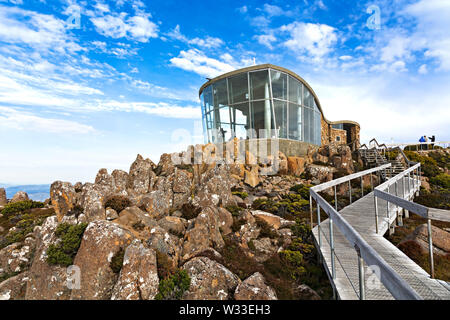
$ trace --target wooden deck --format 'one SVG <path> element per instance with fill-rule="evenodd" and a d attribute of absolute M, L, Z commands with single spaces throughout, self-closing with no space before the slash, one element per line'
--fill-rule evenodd
<path fill-rule="evenodd" d="M 387 263 L 424 299 L 450 299 L 450 290 L 448 283 L 430 278 L 429 274 L 408 257 L 394 245 L 383 237 L 397 217 L 402 215 L 402 211 L 391 204 L 388 217 L 387 213 L 387 202 L 378 198 L 378 216 L 379 231 L 377 235 L 375 225 L 375 208 L 373 191 L 367 195 L 346 207 L 339 212 L 342 216 Z M 334 238 L 336 278 L 332 280 L 331 273 L 331 258 L 329 232 L 329 220 L 327 219 L 320 224 L 320 233 L 322 245 L 320 249 L 323 263 L 339 299 L 359 299 L 358 259 L 355 250 L 341 233 L 338 228 L 334 227 Z M 378 280 L 369 267 L 365 264 L 365 289 L 366 299 L 378 300 L 393 299 L 392 295 Z M 413 189 L 411 180 L 411 191 L 403 197 L 411 200 L 419 187 L 418 185 Z M 313 231 L 317 247 L 319 242 L 319 229 L 316 225 Z M 389 187 L 389 193 L 395 194 L 394 186 Z M 400 181 L 397 189 L 403 191 L 403 186 Z M 372 268 L 377 271 L 376 265 Z M 402 191 L 398 194 L 402 196 Z"/>

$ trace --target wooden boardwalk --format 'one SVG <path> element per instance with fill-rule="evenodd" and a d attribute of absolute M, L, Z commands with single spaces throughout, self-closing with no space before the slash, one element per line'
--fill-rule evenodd
<path fill-rule="evenodd" d="M 343 209 L 339 212 L 342 216 L 387 263 L 424 299 L 450 299 L 450 289 L 447 283 L 430 278 L 429 274 L 408 257 L 394 245 L 383 237 L 397 217 L 402 215 L 402 211 L 391 204 L 388 218 L 386 201 L 378 199 L 378 216 L 379 231 L 377 235 L 375 225 L 375 208 L 373 191 Z M 355 250 L 341 233 L 338 228 L 334 227 L 335 260 L 336 278 L 331 278 L 331 255 L 329 233 L 329 220 L 327 219 L 320 223 L 320 234 L 322 245 L 320 249 L 322 260 L 339 299 L 359 299 L 358 259 Z M 366 299 L 381 300 L 394 298 L 373 273 L 372 269 L 377 272 L 376 265 L 370 268 L 365 264 L 365 291 Z M 399 190 L 399 195 L 407 199 L 412 199 L 419 186 L 413 189 L 411 180 L 411 191 L 404 195 Z M 319 240 L 319 229 L 316 225 L 313 231 L 317 247 Z M 389 193 L 395 194 L 394 186 L 389 187 Z M 401 180 L 398 185 L 398 190 L 404 189 Z"/>

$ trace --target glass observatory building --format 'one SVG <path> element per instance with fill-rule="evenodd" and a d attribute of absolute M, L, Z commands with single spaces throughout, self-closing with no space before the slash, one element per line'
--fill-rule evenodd
<path fill-rule="evenodd" d="M 352 121 L 342 121 L 332 122 L 325 119 L 319 100 L 313 90 L 306 81 L 296 74 L 287 69 L 269 64 L 248 67 L 230 72 L 209 80 L 200 88 L 199 93 L 201 104 L 205 142 L 219 143 L 228 141 L 235 137 L 239 139 L 284 139 L 302 142 L 319 146 L 332 141 L 340 141 L 346 143 L 359 139 L 359 124 Z"/>

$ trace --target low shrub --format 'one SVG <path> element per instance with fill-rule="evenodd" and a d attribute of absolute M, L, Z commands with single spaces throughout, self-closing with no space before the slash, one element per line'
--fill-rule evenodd
<path fill-rule="evenodd" d="M 244 200 L 248 197 L 248 193 L 244 191 L 243 192 L 239 191 L 232 191 L 232 194 L 238 196 L 242 199 Z"/>
<path fill-rule="evenodd" d="M 450 175 L 448 174 L 443 173 L 436 175 L 436 176 L 429 179 L 430 183 L 441 187 L 446 189 L 450 189 Z"/>
<path fill-rule="evenodd" d="M 119 195 L 115 195 L 107 198 L 104 205 L 105 208 L 110 208 L 114 209 L 117 213 L 119 213 L 126 208 L 131 206 L 132 204 L 129 198 L 125 196 Z"/>
<path fill-rule="evenodd" d="M 27 211 L 31 209 L 38 208 L 43 208 L 44 204 L 41 202 L 30 200 L 24 200 L 26 201 L 21 201 L 7 204 L 0 213 L 4 215 L 5 217 L 9 217 L 17 213 L 19 213 Z"/>
<path fill-rule="evenodd" d="M 191 203 L 184 203 L 181 208 L 182 216 L 184 218 L 187 220 L 189 220 L 197 217 L 200 212 L 202 211 L 201 207 L 198 207 L 194 205 Z"/>
<path fill-rule="evenodd" d="M 160 281 L 159 286 L 159 291 L 155 298 L 157 300 L 179 300 L 183 297 L 184 292 L 188 290 L 190 286 L 191 280 L 186 270 L 177 270 L 174 274 Z"/>
<path fill-rule="evenodd" d="M 120 272 L 123 265 L 123 263 L 125 251 L 123 248 L 120 248 L 113 256 L 110 263 L 110 267 L 114 273 L 118 273 Z"/>
<path fill-rule="evenodd" d="M 299 184 L 290 188 L 290 191 L 296 192 L 298 194 L 304 199 L 308 200 L 310 195 L 309 191 L 310 187 L 312 187 L 311 185 L 307 185 Z"/>
<path fill-rule="evenodd" d="M 269 238 L 273 239 L 278 237 L 278 235 L 275 230 L 271 227 L 270 226 L 265 220 L 261 218 L 256 216 L 255 219 L 257 225 L 260 229 L 260 231 L 259 236 L 262 238 Z"/>
<path fill-rule="evenodd" d="M 61 240 L 55 244 L 50 244 L 50 245 L 47 251 L 47 263 L 54 265 L 68 266 L 73 264 L 73 260 L 79 248 L 83 234 L 88 224 L 87 223 L 83 223 L 76 225 L 71 225 L 66 223 L 62 223 L 58 225 L 55 231 L 55 235 Z"/>
<path fill-rule="evenodd" d="M 238 206 L 226 206 L 225 209 L 231 213 L 233 217 L 235 217 L 239 216 L 240 212 L 244 209 Z"/>

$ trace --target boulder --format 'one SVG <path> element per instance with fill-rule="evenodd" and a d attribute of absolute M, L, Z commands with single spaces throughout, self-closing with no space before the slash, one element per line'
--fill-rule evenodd
<path fill-rule="evenodd" d="M 56 181 L 51 184 L 50 189 L 50 194 L 51 202 L 54 208 L 59 221 L 73 209 L 76 201 L 76 192 L 74 186 L 68 182 Z"/>
<path fill-rule="evenodd" d="M 195 257 L 184 264 L 182 268 L 186 270 L 191 279 L 190 288 L 184 293 L 183 298 L 185 300 L 225 300 L 230 299 L 230 292 L 234 291 L 241 281 L 236 275 L 222 265 L 206 257 Z"/>
<path fill-rule="evenodd" d="M 150 230 L 157 225 L 156 221 L 152 218 L 145 212 L 136 206 L 132 206 L 125 209 L 121 211 L 118 218 L 112 221 L 124 227 L 128 230 L 132 232 L 135 237 L 146 240 L 150 235 Z"/>
<path fill-rule="evenodd" d="M 204 208 L 208 206 L 217 206 L 220 202 L 225 207 L 231 205 L 236 205 L 231 190 L 235 183 L 230 173 L 230 165 L 218 165 L 202 174 L 199 185 L 197 187 L 197 192 L 193 200 L 194 205 Z"/>
<path fill-rule="evenodd" d="M 294 288 L 294 292 L 300 297 L 300 300 L 321 300 L 321 298 L 316 291 L 315 291 L 305 284 L 300 284 L 302 285 L 299 285 Z"/>
<path fill-rule="evenodd" d="M 125 194 L 127 189 L 127 185 L 129 176 L 128 173 L 122 170 L 114 170 L 111 175 L 112 175 L 114 182 L 114 193 L 117 194 Z"/>
<path fill-rule="evenodd" d="M 158 225 L 167 231 L 175 235 L 184 235 L 187 223 L 186 219 L 178 217 L 172 216 L 166 216 L 158 221 Z"/>
<path fill-rule="evenodd" d="M 218 209 L 217 207 L 218 217 L 219 228 L 224 236 L 228 234 L 232 232 L 231 227 L 233 223 L 233 218 L 231 213 L 227 210 L 221 207 L 219 207 Z"/>
<path fill-rule="evenodd" d="M 137 194 L 144 194 L 150 192 L 156 177 L 156 174 L 152 171 L 155 166 L 153 162 L 149 159 L 144 160 L 142 156 L 138 154 L 136 160 L 132 164 L 130 168 L 127 184 L 127 187 Z"/>
<path fill-rule="evenodd" d="M 165 153 L 161 155 L 160 160 L 156 169 L 155 170 L 159 176 L 168 176 L 174 173 L 175 171 L 175 165 L 172 160 L 172 154 L 169 154 Z"/>
<path fill-rule="evenodd" d="M 271 227 L 272 227 L 277 230 L 281 227 L 281 228 L 285 228 L 295 224 L 295 222 L 293 221 L 289 221 L 278 216 L 264 211 L 258 210 L 253 210 L 251 212 L 253 216 L 259 218 L 263 220 Z"/>
<path fill-rule="evenodd" d="M 162 254 L 166 255 L 168 259 L 171 263 L 174 268 L 178 267 L 178 264 L 180 259 L 181 247 L 182 239 L 176 236 L 169 233 L 161 227 L 157 226 L 150 230 L 150 235 L 146 243 L 149 247 Z"/>
<path fill-rule="evenodd" d="M 13 197 L 11 200 L 11 203 L 19 202 L 21 201 L 25 201 L 29 200 L 28 194 L 27 193 L 22 191 L 18 191 Z"/>
<path fill-rule="evenodd" d="M 290 175 L 299 176 L 304 172 L 305 168 L 306 161 L 305 158 L 301 157 L 287 157 L 288 167 L 288 172 Z"/>
<path fill-rule="evenodd" d="M 159 280 L 157 272 L 157 263 L 155 251 L 144 246 L 140 240 L 134 240 L 126 249 L 124 254 L 123 265 L 119 275 L 119 278 L 113 289 L 112 296 L 112 300 L 152 300 L 158 292 Z"/>
<path fill-rule="evenodd" d="M 6 274 L 18 273 L 22 272 L 29 267 L 32 261 L 33 252 L 35 248 L 35 240 L 31 237 L 27 237 L 24 242 L 20 243 L 14 243 L 0 250 L 0 277 Z"/>
<path fill-rule="evenodd" d="M 67 300 L 70 298 L 71 290 L 66 286 L 67 276 L 67 268 L 56 265 L 49 265 L 46 260 L 47 258 L 47 252 L 49 245 L 56 242 L 57 238 L 54 232 L 58 224 L 58 220 L 56 216 L 51 216 L 46 219 L 42 225 L 35 228 L 34 230 L 34 234 L 36 241 L 36 248 L 33 261 L 29 271 L 29 279 L 26 290 L 25 297 L 26 300 Z"/>
<path fill-rule="evenodd" d="M 450 253 L 450 233 L 435 226 L 432 226 L 432 240 L 434 248 L 435 253 L 443 255 Z M 429 251 L 428 246 L 428 229 L 427 224 L 422 224 L 415 229 L 412 234 L 406 237 L 399 245 L 400 246 L 407 241 L 411 241 L 415 242 L 419 245 L 422 250 L 422 254 L 428 254 Z"/>
<path fill-rule="evenodd" d="M 263 238 L 259 239 L 252 240 L 254 247 L 254 259 L 258 262 L 262 263 L 269 259 L 272 256 L 277 252 L 279 247 L 278 248 L 277 240 L 268 238 Z"/>
<path fill-rule="evenodd" d="M 25 298 L 25 294 L 28 278 L 28 272 L 24 272 L 12 277 L 0 283 L 0 300 L 22 300 Z"/>
<path fill-rule="evenodd" d="M 280 151 L 279 150 L 278 158 L 277 160 L 279 164 L 278 167 L 279 169 L 278 174 L 283 175 L 284 175 L 288 174 L 289 170 L 288 165 L 288 159 L 285 154 Z"/>
<path fill-rule="evenodd" d="M 256 165 L 254 166 L 252 166 L 250 170 L 245 170 L 244 173 L 244 183 L 245 183 L 251 187 L 254 188 L 258 185 L 259 185 L 261 181 L 259 177 L 259 175 L 258 166 Z"/>
<path fill-rule="evenodd" d="M 193 227 L 186 232 L 184 245 L 183 246 L 182 257 L 184 261 L 186 261 L 200 252 L 210 247 L 216 249 L 221 249 L 224 245 L 224 241 L 220 232 L 220 225 L 221 225 L 217 211 L 214 207 L 206 207 L 202 211 L 195 220 Z"/>
<path fill-rule="evenodd" d="M 336 172 L 336 169 L 332 167 L 311 164 L 307 166 L 306 171 L 313 179 L 317 179 L 321 183 L 325 182 L 330 181 L 333 179 L 333 173 Z"/>
<path fill-rule="evenodd" d="M 236 289 L 234 295 L 235 300 L 277 300 L 276 292 L 269 286 L 265 282 L 265 280 L 262 274 L 257 272 L 252 275 L 239 284 Z"/>
<path fill-rule="evenodd" d="M 102 220 L 106 219 L 106 211 L 104 207 L 104 201 L 107 195 L 103 194 L 105 190 L 101 187 L 97 185 L 91 183 L 87 183 L 83 185 L 83 186 L 80 198 L 80 203 L 83 208 L 84 214 L 88 222 L 99 220 Z"/>
<path fill-rule="evenodd" d="M 8 202 L 6 196 L 6 192 L 4 188 L 0 188 L 0 206 L 4 206 L 7 205 Z"/>
<path fill-rule="evenodd" d="M 104 189 L 109 191 L 109 193 L 113 193 L 114 191 L 115 186 L 114 179 L 111 175 L 108 174 L 107 169 L 103 168 L 101 169 L 100 169 L 96 176 L 95 180 L 95 184 L 100 187 Z"/>
<path fill-rule="evenodd" d="M 101 220 L 89 223 L 84 233 L 80 247 L 74 259 L 74 264 L 80 268 L 81 274 L 81 278 L 80 289 L 72 290 L 71 300 L 100 300 L 111 299 L 113 288 L 119 276 L 111 269 L 110 264 L 113 256 L 122 249 L 125 249 L 134 239 L 132 233 L 109 221 Z"/>
<path fill-rule="evenodd" d="M 119 216 L 117 212 L 113 209 L 108 207 L 107 209 L 106 207 L 106 220 L 111 221 L 117 219 Z"/>
<path fill-rule="evenodd" d="M 157 220 L 169 214 L 172 203 L 172 198 L 170 192 L 169 194 L 161 190 L 155 190 L 143 196 L 138 203 L 139 207 L 144 208 L 149 215 L 151 217 Z"/>

